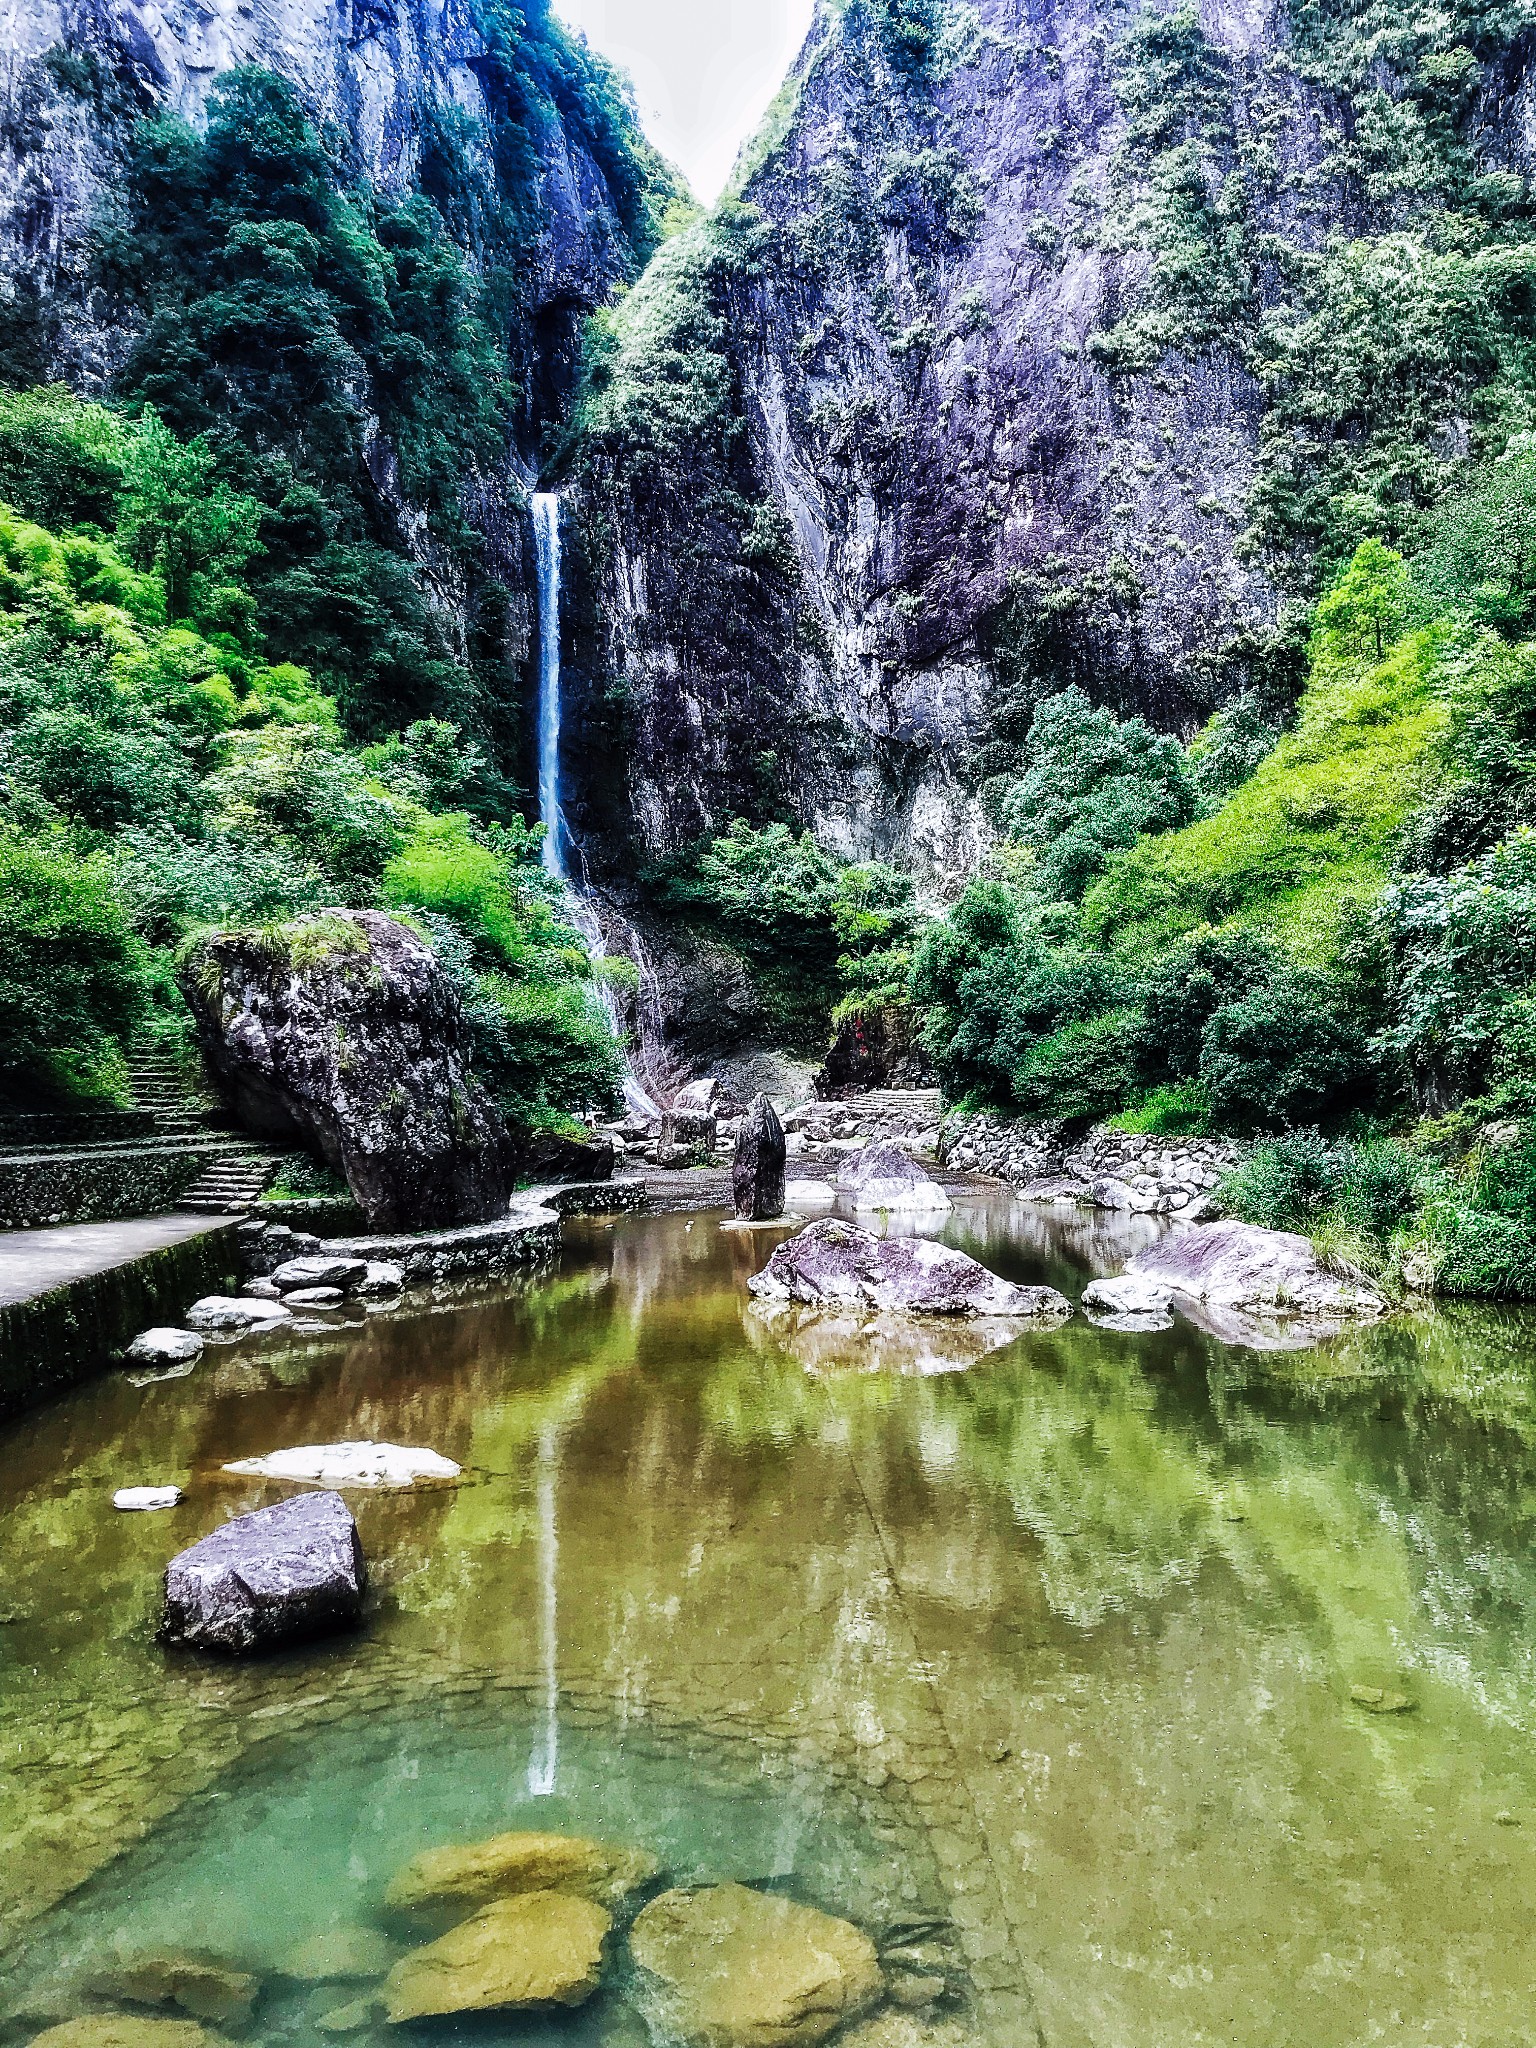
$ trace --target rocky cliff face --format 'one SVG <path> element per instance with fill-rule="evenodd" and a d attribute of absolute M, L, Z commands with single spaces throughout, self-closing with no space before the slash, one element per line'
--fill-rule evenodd
<path fill-rule="evenodd" d="M 125 137 L 137 117 L 171 110 L 200 125 L 215 85 L 242 66 L 271 70 L 296 87 L 308 113 L 340 142 L 344 170 L 391 199 L 404 199 L 422 186 L 424 162 L 447 114 L 474 168 L 496 183 L 493 129 L 498 108 L 496 11 L 467 0 L 162 0 L 0 0 L 0 288 L 9 302 L 15 347 L 27 323 L 38 369 L 86 387 L 108 381 L 132 338 L 133 322 L 99 290 L 93 267 L 96 229 L 116 203 Z M 522 167 L 538 217 L 520 290 L 532 318 L 510 341 L 523 392 L 519 436 L 527 457 L 570 389 L 580 320 L 636 266 L 636 228 L 593 136 L 563 119 L 558 106 L 538 125 L 536 158 Z M 482 265 L 506 254 L 490 235 L 468 251 Z"/>
<path fill-rule="evenodd" d="M 208 429 L 231 453 L 227 465 L 270 511 L 258 569 L 289 582 L 259 618 L 273 652 L 316 669 L 362 735 L 435 711 L 474 728 L 500 772 L 527 786 L 535 577 L 524 495 L 568 409 L 585 316 L 645 262 L 674 186 L 604 64 L 570 39 L 543 7 L 474 0 L 0 0 L 0 383 L 63 380 L 82 393 L 153 403 L 183 438 Z M 413 682 L 389 696 L 405 647 Z M 342 577 L 351 598 L 311 600 Z M 211 155 L 219 121 L 232 133 Z"/>
<path fill-rule="evenodd" d="M 658 256 L 598 365 L 584 490 L 594 598 L 577 658 L 628 705 L 628 783 L 592 783 L 588 828 L 616 823 L 651 853 L 672 854 L 734 813 L 797 815 L 846 855 L 897 854 L 939 877 L 963 869 L 987 835 L 978 789 L 1012 764 L 1034 700 L 1069 683 L 1179 730 L 1244 688 L 1283 699 L 1295 650 L 1284 607 L 1350 529 L 1393 531 L 1466 454 L 1491 447 L 1476 395 L 1487 366 L 1443 361 L 1412 335 L 1458 247 L 1475 266 L 1524 237 L 1533 129 L 1530 10 L 1458 6 L 1410 23 L 1396 7 L 1227 0 L 1142 13 L 1102 0 L 854 0 L 825 6 L 740 189 L 745 202 Z M 650 401 L 662 385 L 687 394 L 659 427 Z"/>

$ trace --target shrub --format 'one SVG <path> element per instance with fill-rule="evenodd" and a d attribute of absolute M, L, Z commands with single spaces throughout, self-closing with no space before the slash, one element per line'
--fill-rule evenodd
<path fill-rule="evenodd" d="M 1122 1104 L 1134 1089 L 1141 1024 L 1140 1013 L 1124 1009 L 1069 1024 L 1034 1042 L 1010 1078 L 1014 1100 L 1023 1112 L 1086 1123 L 1105 1116 Z"/>
<path fill-rule="evenodd" d="M 104 858 L 78 859 L 61 833 L 29 841 L 0 831 L 0 1070 L 26 1071 L 67 1091 L 88 1094 L 110 1091 L 121 1071 L 121 1048 L 143 1009 L 146 958 L 114 891 L 109 867 Z"/>
<path fill-rule="evenodd" d="M 1333 1117 L 1354 1106 L 1371 1083 L 1364 1044 L 1338 1006 L 1337 988 L 1331 978 L 1315 970 L 1299 969 L 1276 975 L 1213 1013 L 1202 1035 L 1199 1080 L 1207 1093 L 1215 1127 L 1237 1131 L 1273 1129 Z"/>
<path fill-rule="evenodd" d="M 1104 869 L 1110 850 L 1130 848 L 1141 834 L 1161 832 L 1189 822 L 1196 806 L 1184 750 L 1175 739 L 1155 733 L 1139 717 L 1121 722 L 1074 686 L 1037 704 L 1026 743 L 1024 774 L 992 793 L 992 801 L 1004 830 L 1039 853 L 1043 888 L 1050 895 L 1075 901 Z"/>
<path fill-rule="evenodd" d="M 1143 1021 L 1139 1052 L 1141 1070 L 1149 1081 L 1191 1081 L 1199 1072 L 1205 1027 L 1220 1008 L 1241 1000 L 1280 970 L 1283 958 L 1275 946 L 1259 934 L 1239 929 L 1198 932 L 1154 961 L 1141 980 L 1140 997 Z"/>
<path fill-rule="evenodd" d="M 1209 1100 L 1197 1083 L 1184 1082 L 1173 1086 L 1154 1088 L 1110 1120 L 1111 1127 L 1130 1133 L 1177 1136 L 1206 1134 L 1210 1128 Z"/>

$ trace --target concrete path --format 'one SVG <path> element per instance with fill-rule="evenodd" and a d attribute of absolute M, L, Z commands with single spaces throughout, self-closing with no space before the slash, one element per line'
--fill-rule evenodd
<path fill-rule="evenodd" d="M 129 1261 L 144 1254 L 228 1226 L 228 1217 L 173 1212 L 151 1217 L 0 1233 L 0 1307 L 16 1303 Z"/>

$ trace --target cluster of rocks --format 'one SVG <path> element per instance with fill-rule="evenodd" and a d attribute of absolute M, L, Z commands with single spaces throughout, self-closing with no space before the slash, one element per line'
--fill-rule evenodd
<path fill-rule="evenodd" d="M 1239 1159 L 1239 1149 L 1228 1140 L 1190 1137 L 1171 1138 L 1122 1132 L 1100 1125 L 1079 1142 L 1070 1142 L 1059 1125 L 1014 1122 L 985 1112 L 951 1117 L 944 1126 L 939 1157 L 952 1168 L 991 1175 L 1013 1184 L 1033 1199 L 1074 1201 L 1087 1206 L 1130 1213 L 1176 1215 L 1187 1221 L 1203 1220 L 1217 1213 L 1212 1192 Z"/>
<path fill-rule="evenodd" d="M 925 1088 L 908 1090 L 886 1089 L 843 1100 L 815 1101 L 794 1107 L 784 1118 L 786 1133 L 801 1140 L 805 1149 L 812 1151 L 848 1151 L 877 1140 L 901 1140 L 911 1152 L 932 1156 L 937 1153 L 941 1131 L 942 1107 L 938 1089 Z"/>
<path fill-rule="evenodd" d="M 933 1156 L 940 1136 L 941 1105 L 938 1089 L 878 1090 L 845 1100 L 815 1100 L 796 1104 L 780 1114 L 789 1158 L 833 1162 L 877 1139 L 900 1140 L 912 1151 Z M 720 1162 L 729 1157 L 756 1103 L 740 1103 L 714 1078 L 691 1081 L 654 1120 L 633 1116 L 603 1127 L 622 1157 L 666 1171 Z"/>
<path fill-rule="evenodd" d="M 955 1989 L 944 1959 L 897 1939 L 882 1947 L 854 1922 L 786 1896 L 734 1882 L 668 1885 L 657 1859 L 644 1849 L 550 1832 L 515 1831 L 480 1842 L 429 1849 L 400 1868 L 385 1890 L 379 1924 L 324 1928 L 277 1960 L 270 1989 L 309 1990 L 312 2026 L 321 2037 L 343 2037 L 375 2027 L 567 2011 L 587 2003 L 607 1979 L 618 1980 L 654 2038 L 685 2048 L 814 2048 L 834 2034 L 847 2048 L 961 2048 L 970 2037 L 941 2012 Z M 77 2002 L 111 2006 L 78 2014 L 36 2037 L 50 2048 L 210 2048 L 222 2038 L 205 2025 L 245 2029 L 270 1983 L 247 1966 L 195 1951 L 149 1951 L 90 1968 L 65 1993 Z"/>

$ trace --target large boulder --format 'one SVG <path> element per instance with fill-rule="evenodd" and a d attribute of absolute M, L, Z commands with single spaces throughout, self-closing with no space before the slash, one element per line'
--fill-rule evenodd
<path fill-rule="evenodd" d="M 229 1651 L 250 1651 L 358 1626 L 366 1584 L 366 1568 L 355 1522 L 338 1492 L 328 1491 L 300 1496 L 234 1519 L 175 1557 L 166 1570 L 162 1638 L 168 1642 Z"/>
<path fill-rule="evenodd" d="M 877 1310 L 929 1315 L 1007 1317 L 1060 1321 L 1072 1316 L 1071 1304 L 1055 1289 L 1010 1284 L 964 1253 L 923 1238 L 879 1238 L 839 1218 L 819 1220 L 775 1248 L 763 1271 L 749 1281 L 750 1290 L 762 1300 L 788 1302 L 815 1309 L 862 1304 Z"/>
<path fill-rule="evenodd" d="M 180 975 L 211 1072 L 243 1125 L 265 1138 L 308 1147 L 343 1175 L 373 1229 L 394 1230 L 482 1221 L 506 1212 L 512 1183 L 509 1133 L 469 1070 L 466 1034 L 456 994 L 427 941 L 396 920 L 376 911 L 329 910 L 270 929 L 213 932 L 193 949 Z"/>
<path fill-rule="evenodd" d="M 383 1987 L 388 2020 L 396 2025 L 424 2018 L 491 2010 L 521 2010 L 582 2004 L 596 1989 L 601 1975 L 603 1944 L 612 1922 L 604 1907 L 570 1893 L 541 1890 L 496 1900 L 431 1944 L 412 1952 L 391 1969 Z"/>
<path fill-rule="evenodd" d="M 513 1830 L 479 1842 L 447 1845 L 421 1852 L 394 1874 L 384 1900 L 391 1912 L 415 1918 L 448 1915 L 458 1918 L 493 1900 L 533 1891 L 557 1891 L 611 1906 L 656 1874 L 657 1860 L 644 1850 L 559 1833 Z"/>
<path fill-rule="evenodd" d="M 1306 1342 L 1385 1315 L 1390 1305 L 1380 1290 L 1361 1275 L 1339 1275 L 1322 1264 L 1311 1241 L 1303 1235 L 1226 1220 L 1173 1229 L 1130 1259 L 1127 1274 L 1169 1288 L 1182 1306 L 1199 1305 L 1193 1319 L 1227 1340 L 1260 1345 Z"/>
<path fill-rule="evenodd" d="M 948 1195 L 929 1173 L 892 1140 L 876 1140 L 851 1157 L 838 1176 L 837 1191 L 852 1196 L 855 1210 L 922 1213 L 947 1211 L 952 1205 Z"/>
<path fill-rule="evenodd" d="M 616 1154 L 612 1137 L 585 1130 L 531 1130 L 517 1134 L 512 1144 L 517 1179 L 535 1184 L 607 1181 L 613 1176 Z"/>
<path fill-rule="evenodd" d="M 741 1123 L 736 1140 L 732 1169 L 733 1201 L 737 1217 L 754 1221 L 769 1220 L 782 1215 L 785 1203 L 786 1138 L 780 1120 L 767 1093 L 757 1093 Z"/>
<path fill-rule="evenodd" d="M 654 2032 L 696 2048 L 811 2048 L 879 2000 L 884 1985 L 874 1945 L 856 1926 L 791 1900 L 730 1883 L 696 1890 L 670 1890 L 647 1906 L 635 1921 L 629 1940 Z"/>

